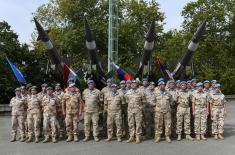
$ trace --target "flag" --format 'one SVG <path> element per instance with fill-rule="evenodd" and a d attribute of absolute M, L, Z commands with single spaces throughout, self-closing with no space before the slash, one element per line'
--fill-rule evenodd
<path fill-rule="evenodd" d="M 112 63 L 112 64 L 116 70 L 117 75 L 119 75 L 119 79 L 122 80 L 132 80 L 133 79 L 132 76 L 125 71 L 120 67 L 114 63 Z"/>
<path fill-rule="evenodd" d="M 66 64 L 64 64 L 64 76 L 63 74 L 64 83 L 66 86 L 68 79 L 74 78 L 72 79 L 77 79 L 77 74 Z"/>
<path fill-rule="evenodd" d="M 23 75 L 17 67 L 11 62 L 7 56 L 6 57 L 7 61 L 9 64 L 15 76 L 19 82 L 26 83 L 26 80 Z"/>
<path fill-rule="evenodd" d="M 157 61 L 159 65 L 161 70 L 164 75 L 167 74 L 168 78 L 173 79 L 173 77 L 171 73 L 166 65 L 167 64 L 165 64 L 158 58 L 157 57 Z"/>

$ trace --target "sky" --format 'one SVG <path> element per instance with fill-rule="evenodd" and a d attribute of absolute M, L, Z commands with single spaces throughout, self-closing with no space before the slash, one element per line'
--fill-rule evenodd
<path fill-rule="evenodd" d="M 31 36 L 35 26 L 33 22 L 31 22 L 33 16 L 32 13 L 35 12 L 38 7 L 43 4 L 48 2 L 48 0 L 0 0 L 0 21 L 4 20 L 9 23 L 14 31 L 15 32 L 19 35 L 19 39 L 21 43 L 26 43 L 30 44 Z M 164 30 L 165 32 L 171 29 L 180 29 L 181 24 L 183 20 L 183 17 L 181 17 L 181 12 L 183 8 L 188 2 L 193 1 L 191 0 L 157 0 L 160 5 L 161 11 L 165 13 L 165 18 L 167 18 L 163 21 L 167 24 L 164 25 Z"/>

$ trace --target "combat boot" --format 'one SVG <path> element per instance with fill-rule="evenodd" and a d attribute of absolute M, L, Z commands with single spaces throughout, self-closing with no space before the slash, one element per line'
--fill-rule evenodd
<path fill-rule="evenodd" d="M 15 135 L 13 136 L 12 137 L 10 141 L 11 142 L 15 142 L 16 140 L 16 136 Z"/>
<path fill-rule="evenodd" d="M 28 138 L 26 142 L 28 142 L 26 143 L 32 142 L 32 136 L 28 136 Z"/>
<path fill-rule="evenodd" d="M 52 137 L 52 142 L 55 143 L 57 142 L 56 137 Z"/>
<path fill-rule="evenodd" d="M 63 133 L 60 133 L 59 136 L 60 139 L 63 139 L 64 137 Z"/>
<path fill-rule="evenodd" d="M 220 139 L 224 139 L 224 137 L 220 134 L 218 134 L 218 138 Z"/>
<path fill-rule="evenodd" d="M 44 138 L 43 143 L 45 143 L 49 142 L 49 136 L 45 136 L 45 140 Z"/>
<path fill-rule="evenodd" d="M 69 142 L 73 141 L 72 140 L 72 135 L 68 135 L 68 137 L 66 141 Z"/>
<path fill-rule="evenodd" d="M 216 140 L 218 140 L 218 135 L 216 133 L 214 136 L 215 141 Z"/>
<path fill-rule="evenodd" d="M 179 133 L 177 140 L 180 141 L 182 140 L 181 135 Z"/>
<path fill-rule="evenodd" d="M 119 136 L 117 139 L 118 142 L 122 142 L 122 140 Z"/>
<path fill-rule="evenodd" d="M 200 141 L 200 135 L 196 135 L 196 140 Z"/>
<path fill-rule="evenodd" d="M 99 138 L 98 137 L 94 137 L 94 141 L 97 142 L 99 142 Z"/>
<path fill-rule="evenodd" d="M 25 141 L 25 137 L 23 135 L 22 137 L 21 135 L 20 142 L 24 142 Z"/>
<path fill-rule="evenodd" d="M 108 138 L 104 141 L 109 142 L 113 139 L 112 138 L 111 135 L 110 137 L 109 135 Z"/>
<path fill-rule="evenodd" d="M 171 140 L 169 136 L 166 136 L 166 141 L 169 143 L 171 143 Z"/>
<path fill-rule="evenodd" d="M 207 140 L 207 139 L 202 133 L 201 138 L 203 140 Z"/>
<path fill-rule="evenodd" d="M 135 142 L 134 141 L 134 137 L 130 137 L 127 141 L 127 143 Z"/>
<path fill-rule="evenodd" d="M 89 137 L 85 137 L 83 140 L 83 142 L 87 142 L 89 139 Z"/>
<path fill-rule="evenodd" d="M 155 141 L 154 142 L 156 143 L 160 142 L 161 137 L 159 136 L 161 135 L 157 135 L 155 138 Z"/>
<path fill-rule="evenodd" d="M 39 143 L 39 137 L 37 135 L 35 138 L 35 143 Z"/>
<path fill-rule="evenodd" d="M 190 136 L 190 135 L 186 135 L 186 139 L 192 141 L 195 139 Z"/>
<path fill-rule="evenodd" d="M 136 136 L 136 144 L 142 143 L 141 142 L 140 137 L 138 136 Z"/>
<path fill-rule="evenodd" d="M 78 135 L 74 135 L 74 142 L 78 142 Z"/>

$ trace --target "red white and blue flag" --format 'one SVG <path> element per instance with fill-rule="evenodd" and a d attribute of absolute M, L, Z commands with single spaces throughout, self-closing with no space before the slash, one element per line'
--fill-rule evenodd
<path fill-rule="evenodd" d="M 116 74 L 118 75 L 120 80 L 132 80 L 133 79 L 132 76 L 125 71 L 119 66 L 114 63 L 112 63 L 112 64 L 116 70 Z"/>

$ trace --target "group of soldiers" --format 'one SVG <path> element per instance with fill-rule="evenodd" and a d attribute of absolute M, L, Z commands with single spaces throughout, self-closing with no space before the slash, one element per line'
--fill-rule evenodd
<path fill-rule="evenodd" d="M 12 108 L 12 129 L 11 133 L 12 137 L 11 142 L 16 141 L 17 130 L 19 129 L 20 137 L 20 141 L 33 142 L 38 143 L 42 131 L 44 138 L 43 143 L 49 142 L 51 137 L 52 142 L 56 143 L 58 139 L 62 139 L 66 136 L 67 142 L 74 141 L 79 141 L 79 121 L 83 113 L 84 116 L 84 142 L 89 141 L 91 131 L 95 141 L 98 142 L 100 133 L 100 118 L 102 118 L 101 125 L 107 136 L 106 142 L 112 141 L 114 134 L 120 143 L 124 137 L 128 138 L 127 143 L 140 143 L 142 140 L 154 138 L 154 142 L 159 143 L 162 135 L 165 134 L 165 140 L 170 143 L 173 136 L 179 141 L 184 137 L 188 140 L 206 140 L 208 136 L 214 136 L 214 139 L 224 139 L 223 135 L 224 131 L 224 121 L 227 114 L 227 103 L 224 95 L 220 89 L 221 85 L 216 80 L 200 82 L 194 79 L 188 81 L 170 80 L 165 83 L 164 79 L 160 78 L 156 84 L 145 79 L 141 82 L 134 80 L 120 81 L 119 86 L 108 79 L 107 84 L 101 91 L 95 88 L 95 83 L 92 79 L 87 81 L 87 88 L 81 92 L 75 85 L 73 79 L 70 80 L 67 88 L 63 90 L 59 83 L 52 87 L 42 83 L 41 87 L 42 91 L 37 94 L 37 86 L 30 87 L 28 94 L 25 86 L 15 89 L 16 96 L 11 99 L 10 104 Z"/>

